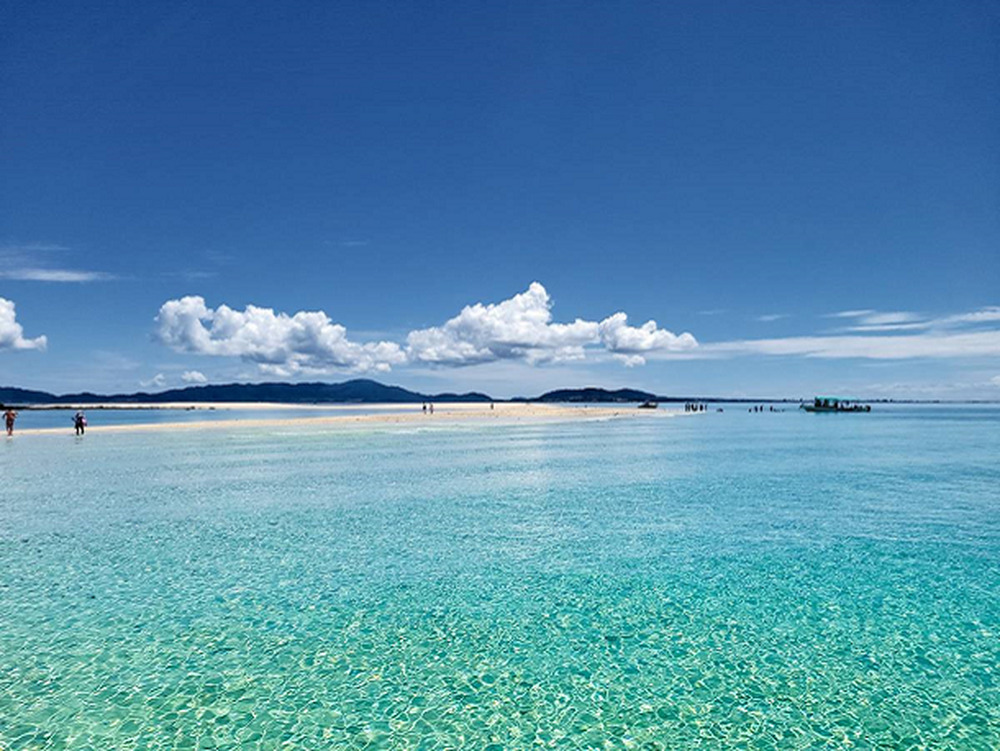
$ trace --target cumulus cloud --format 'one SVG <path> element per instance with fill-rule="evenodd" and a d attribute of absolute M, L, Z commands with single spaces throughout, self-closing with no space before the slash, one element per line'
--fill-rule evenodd
<path fill-rule="evenodd" d="M 585 346 L 599 342 L 599 323 L 578 319 L 571 323 L 552 323 L 552 301 L 547 291 L 539 282 L 533 282 L 526 291 L 499 303 L 469 305 L 441 326 L 412 331 L 408 336 L 406 352 L 412 362 L 442 365 L 467 365 L 504 360 L 523 360 L 530 363 L 553 362 L 583 359 Z"/>
<path fill-rule="evenodd" d="M 23 327 L 17 322 L 16 317 L 15 303 L 7 299 L 0 297 L 0 350 L 44 350 L 47 345 L 47 338 L 43 335 L 30 340 L 24 337 Z"/>
<path fill-rule="evenodd" d="M 223 305 L 211 310 L 201 296 L 188 296 L 163 303 L 156 318 L 158 339 L 178 352 L 207 355 L 234 356 L 256 364 L 265 373 L 282 376 L 304 373 L 321 373 L 336 370 L 386 372 L 393 365 L 405 362 L 406 357 L 399 345 L 391 342 L 357 343 L 349 340 L 344 326 L 333 323 L 323 311 L 301 311 L 291 315 L 252 305 L 241 311 Z"/>
<path fill-rule="evenodd" d="M 678 335 L 660 327 L 652 320 L 638 327 L 629 326 L 626 313 L 619 312 L 599 322 L 581 319 L 566 323 L 553 322 L 552 299 L 543 285 L 535 281 L 524 291 L 498 303 L 468 305 L 442 325 L 410 331 L 404 348 L 393 342 L 358 343 L 348 339 L 345 327 L 334 323 L 323 311 L 287 314 L 249 304 L 243 312 L 223 305 L 211 310 L 201 296 L 190 296 L 163 303 L 156 319 L 158 340 L 179 352 L 243 358 L 268 374 L 322 373 L 338 370 L 385 372 L 395 365 L 409 364 L 454 367 L 502 361 L 536 364 L 584 360 L 588 351 L 602 348 L 628 367 L 644 364 L 648 355 L 659 352 L 683 352 L 697 347 L 697 342 L 689 332 Z"/>
<path fill-rule="evenodd" d="M 439 365 L 461 366 L 504 360 L 524 361 L 530 364 L 583 360 L 588 347 L 600 345 L 628 367 L 644 364 L 646 353 L 688 350 L 697 346 L 697 342 L 689 332 L 679 335 L 661 328 L 652 320 L 639 327 L 628 326 L 626 313 L 616 313 L 600 322 L 577 319 L 571 323 L 553 323 L 552 298 L 542 284 L 534 281 L 527 290 L 499 303 L 469 305 L 441 326 L 413 331 L 408 335 L 406 352 L 411 362 Z"/>
<path fill-rule="evenodd" d="M 208 379 L 204 374 L 199 371 L 193 370 L 185 371 L 181 376 L 182 382 L 193 384 L 202 384 L 207 383 Z"/>
<path fill-rule="evenodd" d="M 668 330 L 659 328 L 655 320 L 650 320 L 638 328 L 627 325 L 627 315 L 623 312 L 618 312 L 599 323 L 599 338 L 606 348 L 628 367 L 645 364 L 645 355 L 654 352 L 677 352 L 690 351 L 698 346 L 696 339 L 688 332 L 677 335 Z"/>
<path fill-rule="evenodd" d="M 997 375 L 990 379 L 990 382 L 995 386 L 1000 387 L 1000 375 Z"/>

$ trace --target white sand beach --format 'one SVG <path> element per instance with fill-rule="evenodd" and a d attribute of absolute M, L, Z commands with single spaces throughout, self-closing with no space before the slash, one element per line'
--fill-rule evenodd
<path fill-rule="evenodd" d="M 180 404 L 141 404 L 127 405 L 127 409 L 217 410 L 280 410 L 327 411 L 334 413 L 327 416 L 233 419 L 192 420 L 171 422 L 101 425 L 98 417 L 92 415 L 86 434 L 133 432 L 162 432 L 248 428 L 312 426 L 318 427 L 408 424 L 435 425 L 473 421 L 484 423 L 492 420 L 501 423 L 528 421 L 547 421 L 668 418 L 687 414 L 678 409 L 640 409 L 634 404 L 598 406 L 583 406 L 524 403 L 494 403 L 492 410 L 489 403 L 463 403 L 435 404 L 433 414 L 423 412 L 420 404 L 306 405 L 259 403 L 212 403 Z M 64 435 L 73 431 L 61 428 L 30 428 L 16 431 L 15 435 Z M 119 404 L 74 404 L 72 409 L 98 410 L 124 408 Z M 337 407 L 371 409 L 375 414 L 336 414 Z"/>

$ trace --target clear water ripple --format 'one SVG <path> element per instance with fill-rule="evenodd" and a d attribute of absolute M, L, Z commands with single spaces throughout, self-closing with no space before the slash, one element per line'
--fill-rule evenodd
<path fill-rule="evenodd" d="M 1000 736 L 1000 410 L 913 407 L 860 416 L 712 414 L 694 419 L 536 425 L 414 432 L 307 429 L 279 437 L 263 432 L 92 435 L 81 441 L 26 435 L 0 447 L 0 746 L 6 749 L 383 748 L 829 748 L 991 748 Z"/>

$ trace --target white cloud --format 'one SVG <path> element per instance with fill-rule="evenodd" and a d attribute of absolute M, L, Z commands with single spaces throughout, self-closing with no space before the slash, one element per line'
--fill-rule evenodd
<path fill-rule="evenodd" d="M 0 265 L 4 266 L 0 272 L 0 279 L 28 281 L 68 283 L 82 283 L 113 280 L 115 276 L 106 272 L 65 268 L 52 262 L 53 257 L 71 249 L 63 245 L 44 243 L 28 243 L 26 244 L 10 244 L 0 245 Z"/>
<path fill-rule="evenodd" d="M 894 311 L 882 312 L 874 310 L 854 310 L 830 314 L 826 317 L 854 319 L 852 325 L 838 330 L 846 332 L 875 332 L 898 331 L 926 329 L 932 325 L 932 321 L 916 313 L 905 311 Z"/>
<path fill-rule="evenodd" d="M 995 386 L 1000 387 L 1000 375 L 996 375 L 998 376 L 995 376 L 990 379 L 990 383 L 994 385 Z"/>
<path fill-rule="evenodd" d="M 679 335 L 665 329 L 658 328 L 657 324 L 653 319 L 638 327 L 627 326 L 627 315 L 623 312 L 618 312 L 603 320 L 599 325 L 600 338 L 605 347 L 627 366 L 631 367 L 646 363 L 643 355 L 654 352 L 678 352 L 689 351 L 698 347 L 698 342 L 691 334 L 686 332 Z"/>
<path fill-rule="evenodd" d="M 968 313 L 946 316 L 937 320 L 938 324 L 945 325 L 978 324 L 983 323 L 1000 322 L 1000 306 L 987 306 Z"/>
<path fill-rule="evenodd" d="M 887 326 L 912 323 L 921 320 L 923 316 L 907 311 L 896 311 L 892 312 L 876 312 L 859 317 L 861 325 L 874 326 Z"/>
<path fill-rule="evenodd" d="M 876 313 L 876 311 L 869 309 L 858 309 L 856 310 L 847 310 L 826 314 L 826 317 L 833 318 L 858 318 Z"/>
<path fill-rule="evenodd" d="M 457 366 L 504 360 L 523 360 L 530 363 L 553 362 L 584 359 L 584 347 L 599 342 L 599 323 L 578 319 L 570 324 L 552 323 L 551 299 L 545 288 L 538 282 L 533 282 L 526 291 L 499 303 L 485 305 L 478 303 L 463 308 L 461 312 L 441 326 L 412 331 L 407 338 L 407 354 L 412 362 Z"/>
<path fill-rule="evenodd" d="M 182 381 L 186 383 L 197 384 L 202 384 L 207 383 L 208 379 L 201 371 L 191 370 L 183 373 L 181 376 Z"/>
<path fill-rule="evenodd" d="M 167 383 L 166 377 L 162 373 L 158 373 L 150 379 L 138 382 L 141 388 L 157 388 L 162 389 Z"/>
<path fill-rule="evenodd" d="M 64 283 L 82 283 L 114 280 L 115 276 L 104 272 L 73 270 L 65 269 L 27 268 L 0 271 L 0 278 L 23 281 L 59 282 Z"/>
<path fill-rule="evenodd" d="M 25 339 L 23 333 L 23 327 L 17 322 L 14 302 L 0 297 L 0 350 L 12 349 L 17 350 L 44 350 L 47 345 L 47 339 L 44 335 L 31 339 Z"/>
<path fill-rule="evenodd" d="M 877 324 L 865 324 L 838 329 L 837 331 L 860 333 L 895 332 L 914 331 L 930 329 L 933 323 L 929 321 L 917 321 L 915 322 L 908 322 Z"/>
<path fill-rule="evenodd" d="M 783 319 L 789 316 L 786 314 L 764 314 L 756 317 L 756 320 L 760 322 L 772 322 Z"/>
<path fill-rule="evenodd" d="M 896 359 L 1000 356 L 1000 330 L 941 333 L 926 332 L 913 335 L 890 335 L 868 336 L 857 335 L 835 336 L 808 336 L 723 342 L 703 344 L 700 350 L 705 355 L 765 354 L 770 355 L 796 355 L 819 358 L 864 358 L 888 360 Z"/>
<path fill-rule="evenodd" d="M 359 344 L 349 340 L 345 327 L 335 323 L 322 311 L 301 311 L 291 315 L 251 305 L 241 312 L 222 304 L 216 309 L 209 309 L 201 296 L 189 296 L 163 303 L 156 318 L 158 339 L 176 351 L 204 355 L 235 356 L 256 364 L 261 371 L 271 375 L 284 376 L 300 373 L 322 373 L 337 370 L 386 372 L 393 365 L 404 363 L 407 357 L 396 343 L 388 342 Z"/>
<path fill-rule="evenodd" d="M 9 255 L 17 255 L 31 253 L 41 252 L 66 251 L 71 249 L 61 244 L 36 242 L 34 243 L 8 243 L 0 244 L 0 254 Z"/>
<path fill-rule="evenodd" d="M 622 363 L 625 367 L 632 368 L 646 364 L 646 359 L 644 356 L 638 355 L 614 354 L 613 358 Z"/>
<path fill-rule="evenodd" d="M 628 326 L 626 314 L 619 312 L 600 322 L 577 319 L 570 323 L 552 322 L 552 299 L 542 284 L 534 282 L 523 292 L 498 303 L 469 305 L 442 325 L 411 331 L 407 336 L 405 350 L 394 342 L 358 343 L 348 340 L 345 327 L 335 323 L 323 312 L 300 312 L 290 315 L 250 305 L 242 312 L 221 304 L 217 309 L 208 308 L 203 297 L 191 296 L 165 302 L 156 318 L 158 339 L 178 352 L 235 357 L 257 364 L 259 371 L 276 376 L 341 370 L 383 372 L 402 364 L 458 367 L 503 361 L 531 364 L 569 362 L 585 359 L 588 348 L 604 347 L 616 359 L 630 367 L 643 364 L 648 353 L 690 351 L 698 342 L 688 333 L 677 335 L 649 321 L 639 327 Z"/>
<path fill-rule="evenodd" d="M 835 330 L 836 332 L 857 333 L 924 331 L 942 331 L 958 328 L 966 328 L 1000 321 L 1000 306 L 986 306 L 976 310 L 965 313 L 933 317 L 907 311 L 899 311 L 883 312 L 872 310 L 845 311 L 826 315 L 830 317 L 856 319 L 851 326 Z"/>
<path fill-rule="evenodd" d="M 828 315 L 827 317 L 848 318 L 857 319 L 852 326 L 841 330 L 854 332 L 899 331 L 928 329 L 941 329 L 975 325 L 1000 321 L 1000 306 L 985 306 L 971 312 L 933 317 L 906 311 L 881 312 L 873 310 L 845 311 Z"/>

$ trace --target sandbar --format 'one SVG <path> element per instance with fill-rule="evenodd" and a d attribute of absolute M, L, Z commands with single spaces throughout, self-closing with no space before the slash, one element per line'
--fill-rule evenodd
<path fill-rule="evenodd" d="M 168 422 L 102 425 L 92 418 L 87 435 L 128 432 L 167 432 L 201 430 L 231 430 L 235 428 L 266 428 L 401 425 L 433 426 L 474 422 L 482 424 L 495 420 L 498 424 L 537 421 L 600 420 L 674 417 L 688 414 L 678 409 L 641 409 L 632 404 L 595 406 L 524 403 L 495 403 L 492 410 L 489 403 L 455 403 L 436 405 L 433 414 L 423 412 L 420 404 L 374 404 L 306 405 L 227 403 L 170 405 L 170 409 L 182 410 L 187 409 L 245 410 L 256 409 L 324 409 L 335 413 L 338 408 L 373 410 L 373 414 L 332 414 L 327 416 L 230 419 L 219 417 L 209 420 L 191 420 Z M 71 427 L 16 429 L 15 435 L 73 434 Z M 169 408 L 165 405 L 147 405 L 137 404 L 126 407 L 132 409 Z M 105 407 L 123 408 L 122 405 L 92 405 L 81 405 L 93 410 Z"/>

